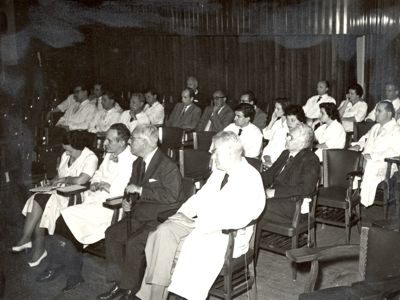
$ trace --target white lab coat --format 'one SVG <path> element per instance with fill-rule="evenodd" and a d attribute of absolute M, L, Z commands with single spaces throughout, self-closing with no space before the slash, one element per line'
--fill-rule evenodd
<path fill-rule="evenodd" d="M 285 149 L 286 139 L 287 134 L 289 131 L 286 120 L 287 119 L 280 119 L 275 121 L 271 129 L 268 130 L 267 127 L 263 129 L 263 135 L 265 139 L 269 140 L 268 144 L 264 149 L 262 155 L 262 160 L 265 162 L 264 156 L 267 155 L 271 158 L 271 162 L 274 163 L 280 155 Z"/>
<path fill-rule="evenodd" d="M 65 152 L 62 154 L 58 171 L 59 178 L 70 176 L 74 177 L 79 176 L 82 172 L 92 177 L 97 168 L 98 160 L 97 156 L 92 151 L 87 148 L 84 148 L 81 154 L 74 162 L 71 166 L 68 166 L 68 162 L 70 158 Z M 60 214 L 60 210 L 68 206 L 69 198 L 59 195 L 56 191 L 48 192 L 52 195 L 47 202 L 40 222 L 40 227 L 47 228 L 50 235 L 54 233 L 55 224 Z M 25 215 L 31 212 L 33 207 L 34 193 L 27 201 L 22 212 Z"/>
<path fill-rule="evenodd" d="M 110 226 L 113 213 L 111 209 L 103 207 L 102 203 L 108 198 L 122 196 L 131 176 L 133 162 L 136 160 L 136 156 L 132 155 L 129 146 L 123 152 L 118 155 L 118 162 L 110 161 L 110 153 L 107 153 L 102 163 L 90 182 L 93 183 L 104 181 L 110 184 L 110 193 L 103 191 L 98 191 L 94 192 L 88 191 L 84 193 L 82 204 L 69 207 L 61 211 L 63 218 L 76 239 L 83 244 L 92 244 L 104 238 L 105 230 Z"/>
<path fill-rule="evenodd" d="M 386 123 L 383 127 L 379 124 L 375 124 L 357 143 L 353 143 L 352 145 L 359 145 L 363 150 L 363 154 L 371 154 L 371 159 L 367 160 L 361 185 L 361 203 L 365 206 L 369 206 L 373 204 L 375 197 L 377 185 L 385 179 L 387 164 L 383 159 L 400 155 L 400 126 L 395 123 L 397 122 L 393 119 Z M 392 174 L 398 168 L 394 165 L 392 169 Z M 381 132 L 377 132 L 382 128 Z"/>
<path fill-rule="evenodd" d="M 341 123 L 334 119 L 330 125 L 324 124 L 317 128 L 314 133 L 315 137 L 319 144 L 324 144 L 328 147 L 325 149 L 343 149 L 345 145 L 346 139 L 346 133 L 344 128 Z M 321 162 L 322 160 L 322 149 L 320 148 L 315 151 L 315 153 L 318 157 Z"/>
<path fill-rule="evenodd" d="M 222 233 L 221 229 L 236 229 L 244 227 L 252 220 L 257 218 L 263 210 L 265 205 L 265 195 L 260 174 L 243 159 L 239 166 L 231 173 L 225 186 L 220 191 L 220 187 L 224 174 L 219 170 L 214 171 L 205 186 L 195 195 L 182 205 L 179 211 L 190 217 L 197 215 L 194 229 L 185 239 L 172 276 L 171 283 L 168 290 L 190 300 L 205 299 L 209 290 L 223 266 L 225 254 L 228 242 L 228 236 Z M 247 252 L 253 229 L 252 227 L 245 230 L 240 230 L 235 240 L 234 256 L 238 257 Z"/>

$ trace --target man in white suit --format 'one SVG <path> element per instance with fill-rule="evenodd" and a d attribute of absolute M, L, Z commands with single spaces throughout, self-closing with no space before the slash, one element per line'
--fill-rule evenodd
<path fill-rule="evenodd" d="M 369 206 L 373 204 L 375 197 L 377 185 L 385 179 L 387 164 L 384 159 L 388 157 L 392 157 L 400 155 L 400 126 L 396 124 L 394 117 L 395 113 L 392 102 L 384 100 L 378 103 L 375 110 L 375 115 L 377 123 L 356 143 L 353 143 L 350 149 L 358 151 L 362 150 L 363 155 L 366 162 L 361 189 L 361 203 L 365 206 Z M 393 176 L 395 169 L 393 168 L 391 172 Z"/>
<path fill-rule="evenodd" d="M 220 132 L 213 139 L 213 157 L 217 168 L 200 191 L 185 202 L 175 215 L 159 226 L 155 232 L 149 234 L 145 251 L 146 255 L 147 267 L 140 291 L 136 295 L 141 299 L 166 299 L 168 294 L 167 287 L 170 292 L 189 299 L 205 299 L 212 284 L 222 268 L 229 236 L 222 234 L 222 229 L 236 229 L 245 227 L 248 223 L 260 215 L 265 205 L 265 195 L 260 174 L 242 157 L 243 147 L 238 136 L 232 132 Z M 253 229 L 253 226 L 239 231 L 235 241 L 234 257 L 238 257 L 247 252 Z M 175 257 L 181 246 L 182 247 L 171 279 L 171 274 Z"/>

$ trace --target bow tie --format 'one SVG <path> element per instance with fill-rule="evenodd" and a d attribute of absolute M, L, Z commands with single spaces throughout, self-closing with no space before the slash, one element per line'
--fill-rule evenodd
<path fill-rule="evenodd" d="M 118 163 L 118 155 L 115 155 L 113 152 L 110 156 L 110 160 L 116 163 Z"/>

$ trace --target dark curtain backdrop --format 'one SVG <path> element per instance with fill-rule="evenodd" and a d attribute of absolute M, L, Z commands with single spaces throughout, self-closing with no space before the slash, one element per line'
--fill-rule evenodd
<path fill-rule="evenodd" d="M 128 91 L 141 91 L 151 85 L 159 90 L 161 99 L 165 97 L 166 101 L 179 101 L 180 90 L 184 87 L 186 76 L 193 75 L 198 78 L 201 91 L 210 98 L 215 89 L 225 89 L 232 105 L 236 102 L 243 90 L 252 89 L 259 100 L 259 106 L 265 109 L 278 97 L 288 97 L 296 104 L 304 104 L 308 97 L 315 94 L 316 84 L 319 79 L 328 79 L 332 85 L 331 94 L 339 100 L 343 99 L 349 84 L 355 81 L 356 74 L 355 55 L 356 51 L 355 36 L 334 35 L 308 36 L 201 36 L 151 35 L 139 35 L 121 30 L 94 29 L 92 33 L 92 46 L 94 74 L 97 79 L 126 97 Z"/>

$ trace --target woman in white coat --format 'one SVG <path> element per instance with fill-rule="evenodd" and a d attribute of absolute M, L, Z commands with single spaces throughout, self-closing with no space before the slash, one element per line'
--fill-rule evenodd
<path fill-rule="evenodd" d="M 33 247 L 32 259 L 28 266 L 32 267 L 37 266 L 47 255 L 44 245 L 45 228 L 48 229 L 49 234 L 53 234 L 55 223 L 60 214 L 60 210 L 68 205 L 68 198 L 59 195 L 54 191 L 34 194 L 28 199 L 22 212 L 26 217 L 22 236 L 16 245 L 12 249 L 13 252 L 18 252 Z M 69 131 L 63 138 L 63 147 L 65 151 L 62 155 L 58 169 L 58 175 L 51 181 L 51 185 L 60 185 L 85 184 L 93 175 L 97 168 L 98 160 L 97 156 L 90 150 L 86 146 L 87 142 L 83 133 L 79 131 Z M 32 243 L 32 235 L 34 239 Z"/>
<path fill-rule="evenodd" d="M 322 125 L 318 127 L 315 131 L 315 138 L 318 143 L 316 146 L 317 150 L 315 152 L 318 157 L 321 162 L 322 160 L 322 149 L 343 149 L 345 145 L 346 139 L 346 134 L 345 130 L 340 122 L 339 112 L 338 111 L 335 104 L 331 103 L 321 103 L 320 106 L 321 116 L 320 120 Z"/>

